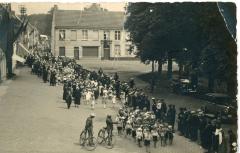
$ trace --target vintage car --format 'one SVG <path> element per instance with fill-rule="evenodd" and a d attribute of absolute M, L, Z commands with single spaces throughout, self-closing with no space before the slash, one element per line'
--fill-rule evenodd
<path fill-rule="evenodd" d="M 196 92 L 196 88 L 195 90 L 191 85 L 190 80 L 186 79 L 179 79 L 177 80 L 173 80 L 171 84 L 172 90 L 175 93 L 185 95 L 194 94 Z"/>
<path fill-rule="evenodd" d="M 233 100 L 232 99 L 231 97 L 225 94 L 219 93 L 207 93 L 206 95 L 205 93 L 204 100 L 208 101 L 205 107 L 205 112 L 208 114 L 212 114 L 215 116 L 216 116 L 220 117 L 222 122 L 225 123 L 230 123 L 237 122 L 237 102 Z"/>

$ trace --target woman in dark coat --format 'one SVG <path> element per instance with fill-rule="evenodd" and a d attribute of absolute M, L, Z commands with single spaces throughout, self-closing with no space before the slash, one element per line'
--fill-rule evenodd
<path fill-rule="evenodd" d="M 67 82 L 65 82 L 63 86 L 63 100 L 66 100 L 67 92 Z"/>
<path fill-rule="evenodd" d="M 71 89 L 68 89 L 66 99 L 66 101 L 68 109 L 70 108 L 72 101 L 72 96 Z"/>
<path fill-rule="evenodd" d="M 74 101 L 75 107 L 79 107 L 80 103 L 81 95 L 81 91 L 79 87 L 76 87 L 75 91 L 73 92 L 75 92 L 74 95 Z"/>
<path fill-rule="evenodd" d="M 45 84 L 47 81 L 48 76 L 48 72 L 45 66 L 43 68 L 43 80 Z"/>

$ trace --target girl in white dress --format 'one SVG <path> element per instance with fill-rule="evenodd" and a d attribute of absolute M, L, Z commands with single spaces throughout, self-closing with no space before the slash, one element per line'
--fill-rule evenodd
<path fill-rule="evenodd" d="M 92 96 L 92 94 L 90 90 L 88 90 L 86 94 L 86 104 L 89 104 Z"/>
<path fill-rule="evenodd" d="M 152 138 L 152 136 L 150 131 L 147 127 L 147 130 L 146 128 L 143 134 L 144 140 L 144 144 L 146 148 L 146 153 L 150 153 L 150 142 Z"/>
<path fill-rule="evenodd" d="M 141 142 L 142 144 L 143 136 L 143 132 L 141 127 L 139 127 L 136 132 L 136 136 L 139 148 L 140 147 L 142 147 Z"/>
<path fill-rule="evenodd" d="M 93 93 L 91 96 L 91 109 L 94 110 L 95 106 L 95 98 Z"/>
<path fill-rule="evenodd" d="M 104 87 L 103 93 L 103 97 L 102 102 L 104 106 L 104 110 L 106 107 L 106 105 L 108 97 L 108 90 L 105 88 Z"/>
<path fill-rule="evenodd" d="M 113 94 L 112 97 L 113 108 L 115 108 L 116 100 L 116 96 L 117 95 Z"/>

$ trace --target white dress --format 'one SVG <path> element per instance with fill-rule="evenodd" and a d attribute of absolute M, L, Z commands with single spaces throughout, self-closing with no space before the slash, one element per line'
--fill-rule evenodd
<path fill-rule="evenodd" d="M 114 96 L 116 95 L 112 96 L 112 103 L 115 104 L 116 102 L 116 96 Z"/>
<path fill-rule="evenodd" d="M 86 95 L 86 100 L 89 101 L 90 101 L 91 97 L 91 92 L 87 92 Z"/>

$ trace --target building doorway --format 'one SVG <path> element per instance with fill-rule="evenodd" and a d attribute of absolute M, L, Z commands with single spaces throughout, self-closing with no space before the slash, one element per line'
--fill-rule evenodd
<path fill-rule="evenodd" d="M 103 43 L 104 59 L 109 60 L 110 58 L 110 48 L 111 44 L 110 46 L 111 42 L 110 40 L 104 40 Z"/>
<path fill-rule="evenodd" d="M 79 47 L 74 47 L 74 59 L 79 60 Z"/>
<path fill-rule="evenodd" d="M 110 58 L 110 48 L 104 48 L 104 59 L 109 60 Z"/>
<path fill-rule="evenodd" d="M 98 47 L 90 46 L 84 46 L 82 50 L 83 50 L 83 57 L 92 58 L 98 58 Z"/>

